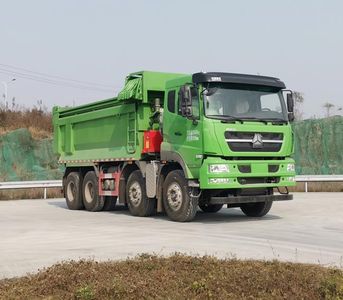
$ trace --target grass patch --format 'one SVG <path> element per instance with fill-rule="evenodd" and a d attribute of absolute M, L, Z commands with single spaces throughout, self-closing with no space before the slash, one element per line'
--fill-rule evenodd
<path fill-rule="evenodd" d="M 343 271 L 336 269 L 330 269 L 315 265 L 288 263 L 276 261 L 261 261 L 229 259 L 222 260 L 212 257 L 193 257 L 177 254 L 167 258 L 145 255 L 123 261 L 96 262 L 83 260 L 60 263 L 43 270 L 36 274 L 19 278 L 0 280 L 0 299 L 6 299 L 343 299 Z"/>
<path fill-rule="evenodd" d="M 15 106 L 11 108 L 5 108 L 0 105 L 0 135 L 2 135 L 19 128 L 27 128 L 31 132 L 33 139 L 39 139 L 50 138 L 52 135 L 52 116 L 50 112 L 45 108 L 36 106 L 32 108 L 17 107 Z"/>

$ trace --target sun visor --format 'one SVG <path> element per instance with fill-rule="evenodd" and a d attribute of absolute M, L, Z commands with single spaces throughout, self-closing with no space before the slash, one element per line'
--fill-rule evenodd
<path fill-rule="evenodd" d="M 257 75 L 251 75 L 231 73 L 224 73 L 214 72 L 204 73 L 196 73 L 192 75 L 192 81 L 197 84 L 197 83 L 216 82 L 223 83 L 244 84 L 273 87 L 281 89 L 285 89 L 285 84 L 281 80 L 277 78 Z"/>

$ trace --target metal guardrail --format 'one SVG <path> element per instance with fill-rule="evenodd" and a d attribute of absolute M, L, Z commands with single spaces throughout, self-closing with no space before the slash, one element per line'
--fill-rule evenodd
<path fill-rule="evenodd" d="M 47 196 L 47 188 L 62 188 L 62 180 L 43 180 L 41 181 L 20 181 L 4 182 L 0 182 L 0 190 L 13 189 L 41 188 L 45 189 L 44 190 L 44 200 Z M 308 182 L 343 182 L 343 175 L 299 175 L 295 177 L 296 182 L 305 182 L 305 192 L 308 192 Z"/>
<path fill-rule="evenodd" d="M 308 182 L 343 182 L 343 175 L 299 175 L 295 177 L 296 182 L 305 182 L 305 192 L 308 192 Z"/>
<path fill-rule="evenodd" d="M 44 190 L 44 199 L 48 198 L 47 197 L 47 188 L 62 188 L 62 180 L 44 180 L 40 181 L 22 181 L 4 182 L 0 182 L 0 190 L 13 189 L 18 189 L 37 188 L 43 188 Z"/>

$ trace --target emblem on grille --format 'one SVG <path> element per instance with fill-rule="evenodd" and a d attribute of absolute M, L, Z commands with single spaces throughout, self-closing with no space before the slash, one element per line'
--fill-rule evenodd
<path fill-rule="evenodd" d="M 258 133 L 255 133 L 253 138 L 252 140 L 252 144 L 253 148 L 263 148 L 263 142 L 262 135 Z"/>

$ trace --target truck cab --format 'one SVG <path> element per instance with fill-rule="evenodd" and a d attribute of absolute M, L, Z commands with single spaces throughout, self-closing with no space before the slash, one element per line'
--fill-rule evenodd
<path fill-rule="evenodd" d="M 284 99 L 285 84 L 277 78 L 262 76 L 213 72 L 211 73 L 196 73 L 189 77 L 179 78 L 167 82 L 163 116 L 163 141 L 161 147 L 161 159 L 167 161 L 174 161 L 181 165 L 186 177 L 192 186 L 198 187 L 201 192 L 198 203 L 203 210 L 211 211 L 222 208 L 223 204 L 227 204 L 232 207 L 236 206 L 250 208 L 245 211 L 252 216 L 259 216 L 269 210 L 273 200 L 289 200 L 293 198 L 288 193 L 287 186 L 295 186 L 295 175 L 294 160 L 290 157 L 293 152 L 293 138 L 290 123 L 293 119 L 293 103 L 290 92 L 287 94 L 288 106 Z M 274 188 L 279 189 L 282 195 L 273 195 Z M 261 205 L 263 199 L 270 199 L 263 202 L 265 206 Z"/>

